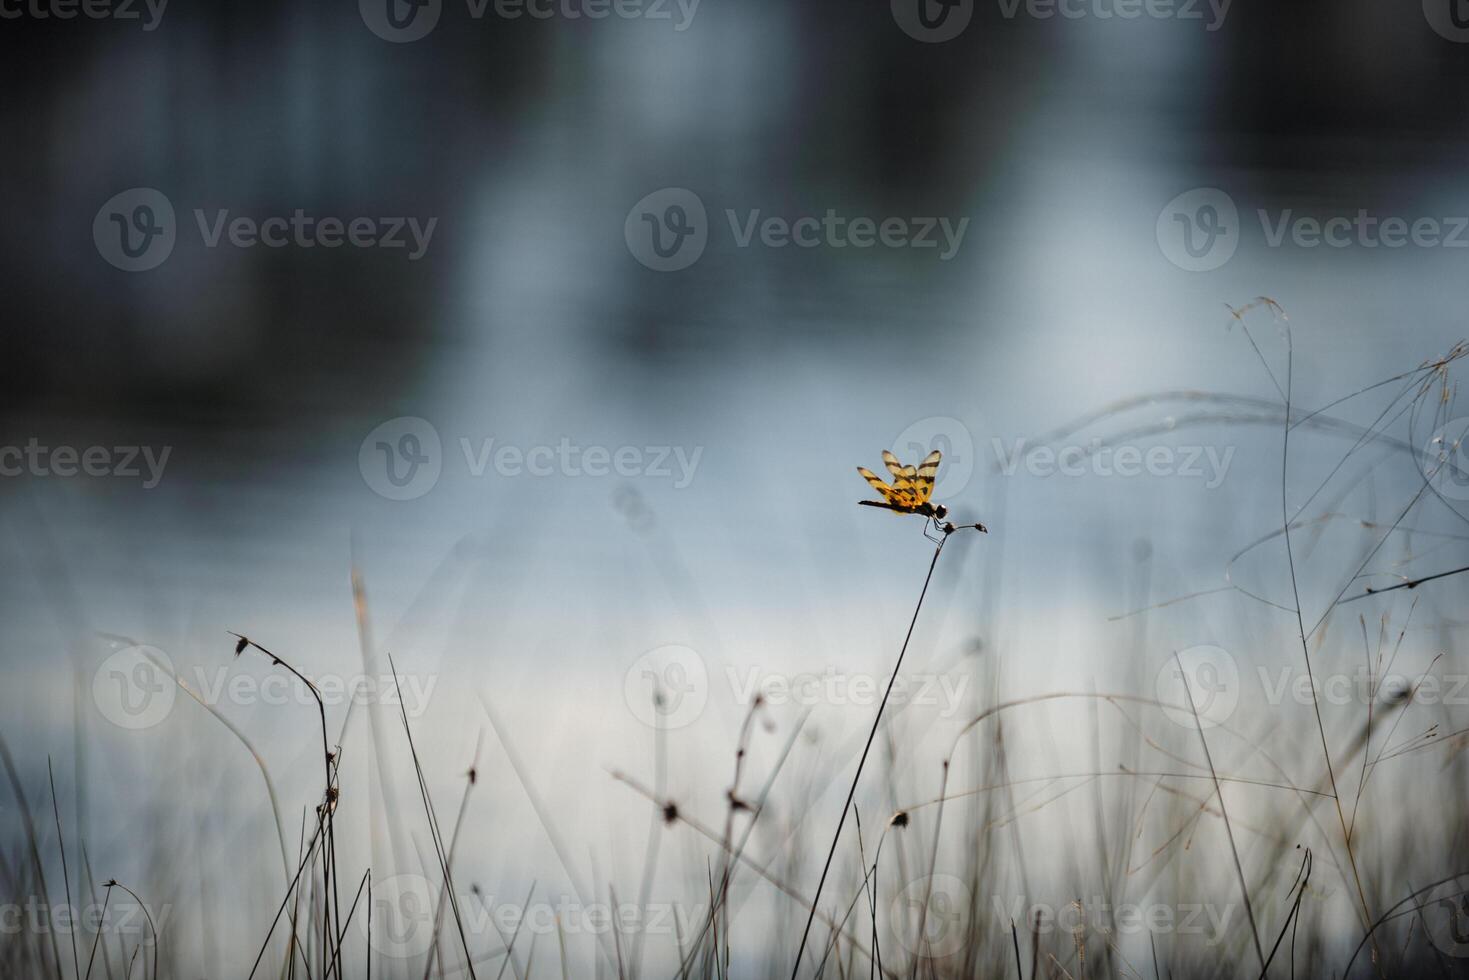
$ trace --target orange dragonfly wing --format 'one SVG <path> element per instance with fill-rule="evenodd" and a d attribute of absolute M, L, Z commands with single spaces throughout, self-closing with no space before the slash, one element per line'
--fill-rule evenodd
<path fill-rule="evenodd" d="M 918 468 L 915 484 L 915 491 L 920 504 L 931 500 L 941 456 L 940 450 L 933 450 L 921 463 Z"/>

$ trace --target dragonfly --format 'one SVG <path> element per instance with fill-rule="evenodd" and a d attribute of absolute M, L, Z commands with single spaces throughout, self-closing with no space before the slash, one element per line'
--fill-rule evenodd
<path fill-rule="evenodd" d="M 933 528 L 947 535 L 958 528 L 947 521 L 948 507 L 931 501 L 942 453 L 934 449 L 916 466 L 902 464 L 892 452 L 884 450 L 881 457 L 893 481 L 891 485 L 866 467 L 858 466 L 857 471 L 880 496 L 882 500 L 860 500 L 860 505 L 882 508 L 901 514 L 913 514 L 925 517 Z M 963 525 L 987 534 L 987 528 L 982 524 L 976 523 L 971 525 Z M 927 524 L 925 530 L 926 537 L 929 529 Z"/>

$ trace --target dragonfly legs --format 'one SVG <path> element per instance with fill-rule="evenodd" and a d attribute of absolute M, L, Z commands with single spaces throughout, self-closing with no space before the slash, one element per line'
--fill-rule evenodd
<path fill-rule="evenodd" d="M 981 523 L 966 524 L 957 526 L 952 523 L 940 521 L 937 517 L 930 517 L 924 528 L 924 534 L 925 538 L 936 544 L 940 544 L 951 534 L 958 530 L 973 529 L 986 534 L 988 529 Z M 930 530 L 937 532 L 940 536 L 930 535 Z"/>

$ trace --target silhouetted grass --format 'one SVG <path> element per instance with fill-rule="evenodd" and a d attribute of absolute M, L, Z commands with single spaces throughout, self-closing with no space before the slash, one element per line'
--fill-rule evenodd
<path fill-rule="evenodd" d="M 1207 426 L 1279 433 L 1279 470 L 1254 477 L 1279 488 L 1279 511 L 1229 547 L 1218 588 L 1154 582 L 1151 557 L 1137 558 L 1136 604 L 1113 615 L 1125 656 L 1101 686 L 1012 689 L 1008 674 L 1024 640 L 982 623 L 986 644 L 947 663 L 977 680 L 973 699 L 953 722 L 890 703 L 894 680 L 851 741 L 820 741 L 808 730 L 809 711 L 780 714 L 759 695 L 745 709 L 727 754 L 705 760 L 718 794 L 674 769 L 667 730 L 654 730 L 646 780 L 630 747 L 597 746 L 618 763 L 606 784 L 566 787 L 557 772 L 531 768 L 520 750 L 549 732 L 509 726 L 494 708 L 517 692 L 487 688 L 478 699 L 510 774 L 486 783 L 483 734 L 468 760 L 422 754 L 400 691 L 397 726 L 370 715 L 357 770 L 342 765 L 353 708 L 342 710 L 337 742 L 306 654 L 283 658 L 237 633 L 236 656 L 255 650 L 309 691 L 317 704 L 310 795 L 282 796 L 249 730 L 168 674 L 249 752 L 268 792 L 240 787 L 209 804 L 224 818 L 265 812 L 279 841 L 284 877 L 276 883 L 243 852 L 228 875 L 152 827 L 137 832 L 161 857 L 137 892 L 108 877 L 98 899 L 84 827 L 65 821 L 47 756 L 54 841 L 27 801 L 28 774 L 0 739 L 9 792 L 0 878 L 10 908 L 89 896 L 105 917 L 119 889 L 142 911 L 148 931 L 109 937 L 66 929 L 67 957 L 54 927 L 0 930 L 0 975 L 26 977 L 253 975 L 285 977 L 477 977 L 477 967 L 516 977 L 998 977 L 1039 978 L 1461 975 L 1469 963 L 1469 939 L 1446 951 L 1442 927 L 1469 921 L 1469 716 L 1418 699 L 1441 665 L 1468 670 L 1460 637 L 1469 523 L 1435 483 L 1446 454 L 1422 437 L 1454 417 L 1453 371 L 1466 346 L 1307 410 L 1299 409 L 1291 328 L 1276 303 L 1261 300 L 1229 313 L 1277 398 L 1179 391 L 1137 396 L 1051 430 L 1041 443 L 1114 426 L 1098 446 Z M 523 796 L 581 907 L 634 894 L 639 911 L 676 892 L 669 935 L 624 928 L 572 936 L 557 913 L 555 955 L 535 955 L 543 929 L 501 928 L 481 885 L 455 886 L 466 855 L 512 865 L 530 831 L 499 822 Z M 1197 610 L 1201 623 L 1222 615 L 1257 640 L 1265 661 L 1301 664 L 1308 704 L 1252 704 L 1225 720 L 1208 718 L 1162 619 Z M 425 952 L 395 956 L 377 947 L 403 909 L 374 908 L 374 888 L 397 874 L 419 875 L 431 887 Z M 921 619 L 957 605 L 1002 616 L 1000 600 L 948 582 L 937 541 L 892 673 L 900 675 Z M 609 881 L 564 831 L 575 815 L 550 802 L 569 789 L 627 852 L 631 881 Z M 185 934 L 158 923 L 142 893 L 171 904 L 207 892 L 196 879 L 206 875 L 216 919 L 198 906 Z M 1351 712 L 1322 710 L 1321 678 L 1362 668 L 1368 691 Z M 1437 652 L 1405 689 L 1386 687 L 1411 632 L 1434 636 Z M 1186 697 L 1169 703 L 1148 689 L 1147 651 L 1169 647 Z M 597 809 L 628 792 L 647 803 L 647 832 L 627 833 Z M 377 663 L 363 576 L 354 567 L 351 586 L 364 668 Z M 1308 433 L 1336 447 L 1302 490 L 1298 446 Z M 459 806 L 446 839 L 431 787 L 463 777 Z M 281 800 L 303 809 L 297 859 L 289 860 Z M 1219 916 L 1215 933 L 1187 932 L 1175 920 L 1196 905 Z M 674 541 L 643 534 L 664 572 L 684 568 Z M 1377 467 L 1409 474 L 1410 495 L 1389 500 Z M 388 754 L 410 760 L 415 786 L 396 785 Z M 1121 907 L 1173 913 L 1117 925 Z M 1003 500 L 985 519 L 1005 539 Z M 520 907 L 549 893 L 538 873 Z M 1373 397 L 1365 423 L 1340 414 Z M 1349 528 L 1361 539 L 1343 548 L 1327 536 Z M 1163 424 L 1133 415 L 1182 408 Z M 342 876 L 360 883 L 342 906 Z M 305 785 L 287 767 L 282 785 Z M 240 933 L 268 920 L 263 937 Z M 1276 337 L 1256 336 L 1261 318 Z"/>

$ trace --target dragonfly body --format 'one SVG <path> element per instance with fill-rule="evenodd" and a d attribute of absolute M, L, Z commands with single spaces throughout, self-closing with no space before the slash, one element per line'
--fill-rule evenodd
<path fill-rule="evenodd" d="M 885 501 L 861 500 L 858 504 L 891 510 L 898 513 L 910 513 L 942 520 L 947 516 L 947 508 L 943 505 L 936 505 L 926 501 L 916 506 L 906 506 Z"/>
<path fill-rule="evenodd" d="M 949 511 L 944 505 L 933 503 L 931 499 L 941 455 L 939 449 L 929 453 L 918 466 L 901 464 L 890 451 L 884 450 L 882 456 L 893 481 L 891 485 L 864 467 L 857 467 L 858 472 L 882 498 L 881 500 L 861 500 L 858 504 L 885 509 L 902 514 L 915 514 L 929 519 L 938 529 L 946 534 L 955 530 L 954 525 L 945 522 Z M 982 532 L 988 531 L 982 524 L 969 525 Z"/>

